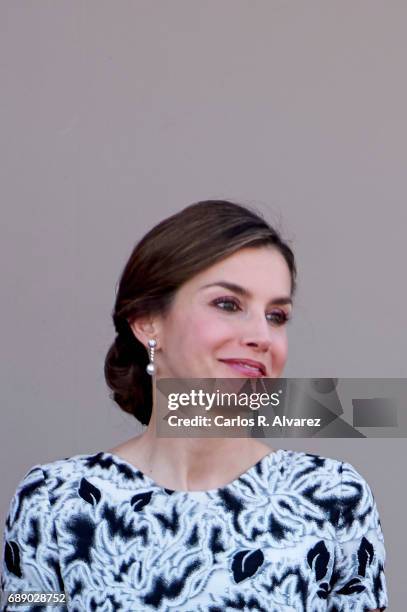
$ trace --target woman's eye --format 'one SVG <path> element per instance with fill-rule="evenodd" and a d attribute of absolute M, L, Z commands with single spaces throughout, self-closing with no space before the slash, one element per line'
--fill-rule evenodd
<path fill-rule="evenodd" d="M 214 300 L 213 304 L 219 308 L 228 312 L 235 312 L 240 309 L 239 303 L 232 299 L 228 298 L 219 298 Z M 278 310 L 267 314 L 266 317 L 268 321 L 279 326 L 283 325 L 290 320 L 291 317 L 283 311 Z"/>
<path fill-rule="evenodd" d="M 268 320 L 277 324 L 278 325 L 282 325 L 289 321 L 290 319 L 289 315 L 287 314 L 283 311 L 276 311 L 268 314 L 273 318 L 269 319 Z"/>
<path fill-rule="evenodd" d="M 239 308 L 238 304 L 233 300 L 224 298 L 220 298 L 216 300 L 215 299 L 213 303 L 220 308 L 227 311 L 234 312 Z"/>

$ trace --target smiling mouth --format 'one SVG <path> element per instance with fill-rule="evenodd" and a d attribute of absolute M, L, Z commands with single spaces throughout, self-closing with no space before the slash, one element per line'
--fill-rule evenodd
<path fill-rule="evenodd" d="M 265 368 L 261 365 L 257 366 L 247 363 L 243 361 L 235 360 L 218 360 L 221 362 L 244 374 L 251 376 L 261 377 L 266 376 Z"/>

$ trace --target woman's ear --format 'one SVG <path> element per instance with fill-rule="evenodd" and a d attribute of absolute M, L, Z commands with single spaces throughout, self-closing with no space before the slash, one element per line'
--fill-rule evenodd
<path fill-rule="evenodd" d="M 133 333 L 138 340 L 147 348 L 149 339 L 155 339 L 158 345 L 159 331 L 159 324 L 157 319 L 150 317 L 142 317 L 128 321 Z"/>

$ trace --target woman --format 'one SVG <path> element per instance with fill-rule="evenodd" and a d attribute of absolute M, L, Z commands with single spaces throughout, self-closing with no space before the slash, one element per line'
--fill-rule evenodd
<path fill-rule="evenodd" d="M 388 603 L 384 573 L 385 551 L 377 508 L 370 487 L 350 463 L 300 452 L 272 449 L 254 438 L 163 438 L 156 435 L 156 400 L 151 378 L 214 378 L 281 377 L 287 358 L 287 322 L 292 315 L 297 269 L 290 246 L 258 214 L 240 205 L 225 201 L 204 201 L 190 206 L 155 226 L 134 248 L 120 280 L 113 316 L 117 336 L 106 357 L 105 377 L 119 406 L 147 426 L 143 433 L 108 451 L 74 456 L 31 468 L 17 488 L 6 523 L 3 588 L 9 591 L 67 591 L 69 611 L 100 610 L 162 610 L 220 612 L 225 610 L 300 611 L 341 611 L 384 610 Z"/>

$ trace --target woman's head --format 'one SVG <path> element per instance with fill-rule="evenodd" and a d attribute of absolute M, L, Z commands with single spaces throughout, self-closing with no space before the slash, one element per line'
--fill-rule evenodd
<path fill-rule="evenodd" d="M 287 357 L 286 317 L 290 317 L 292 299 L 296 289 L 296 267 L 293 253 L 276 230 L 255 212 L 241 205 L 226 201 L 211 200 L 196 203 L 164 220 L 147 233 L 135 247 L 121 275 L 113 315 L 117 336 L 106 357 L 105 364 L 105 379 L 113 392 L 112 397 L 125 411 L 131 413 L 143 424 L 149 424 L 152 406 L 152 380 L 145 370 L 148 362 L 147 344 L 149 337 L 158 340 L 155 354 L 158 376 L 192 378 L 250 376 L 250 370 L 240 370 L 232 360 L 252 360 L 262 363 L 267 377 L 280 377 Z"/>

